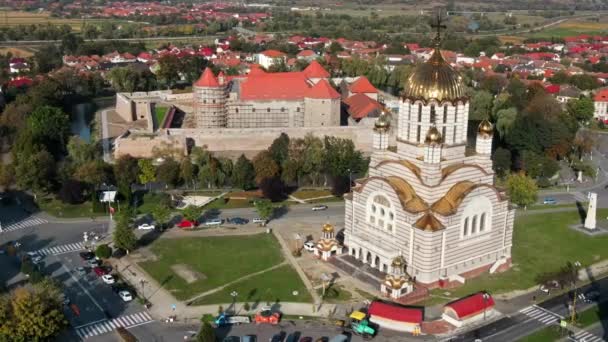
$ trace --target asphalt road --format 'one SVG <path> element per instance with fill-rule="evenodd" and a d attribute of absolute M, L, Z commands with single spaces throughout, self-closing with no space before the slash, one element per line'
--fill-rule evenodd
<path fill-rule="evenodd" d="M 554 320 L 549 319 L 544 323 L 540 321 L 540 317 L 536 318 L 522 313 L 525 309 L 520 310 L 520 311 L 489 324 L 460 335 L 454 336 L 446 341 L 460 342 L 461 341 L 474 341 L 478 339 L 485 341 L 507 342 L 516 341 L 531 334 L 536 331 L 550 325 L 558 325 L 560 317 L 569 317 L 569 312 L 568 303 L 572 301 L 568 298 L 572 295 L 567 293 L 538 304 L 538 310 L 544 311 L 547 315 L 542 315 L 543 319 L 551 315 L 555 316 Z M 607 277 L 580 288 L 579 292 L 584 293 L 591 290 L 599 291 L 601 294 L 599 301 L 604 301 L 608 300 L 608 277 Z M 577 305 L 577 311 L 580 312 L 598 303 L 583 303 L 579 301 Z M 606 330 L 601 327 L 594 329 L 596 336 L 603 336 L 605 340 L 608 336 Z M 608 317 L 608 312 L 600 313 L 601 316 Z"/>

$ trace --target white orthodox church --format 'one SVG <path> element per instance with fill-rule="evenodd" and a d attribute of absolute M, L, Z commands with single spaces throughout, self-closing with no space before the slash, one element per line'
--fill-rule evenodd
<path fill-rule="evenodd" d="M 493 128 L 486 120 L 479 125 L 474 149 L 467 148 L 467 133 L 469 102 L 461 76 L 443 58 L 437 45 L 430 59 L 425 63 L 415 68 L 405 87 L 398 117 L 392 118 L 387 114 L 380 115 L 375 125 L 373 142 L 374 148 L 367 178 L 357 180 L 352 192 L 346 196 L 344 243 L 344 252 L 387 274 L 381 290 L 391 297 L 399 297 L 412 291 L 412 283 L 421 284 L 427 287 L 442 286 L 451 282 L 459 282 L 482 273 L 503 270 L 510 266 L 514 213 L 504 192 L 495 187 L 491 156 Z M 388 146 L 389 129 L 396 134 L 396 148 Z M 396 119 L 396 128 L 390 127 Z"/>

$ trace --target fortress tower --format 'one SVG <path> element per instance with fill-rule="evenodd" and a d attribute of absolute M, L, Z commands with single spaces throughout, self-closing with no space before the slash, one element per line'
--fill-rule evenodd
<path fill-rule="evenodd" d="M 210 68 L 206 68 L 201 76 L 193 85 L 193 105 L 196 124 L 197 128 L 219 128 L 226 127 L 227 119 L 227 109 L 226 104 L 228 95 L 226 85 L 220 84 Z"/>

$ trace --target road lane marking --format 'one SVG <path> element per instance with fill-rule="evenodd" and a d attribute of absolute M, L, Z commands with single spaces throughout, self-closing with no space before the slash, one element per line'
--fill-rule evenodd
<path fill-rule="evenodd" d="M 62 266 L 65 270 L 70 276 L 73 280 L 83 291 L 99 309 L 103 314 L 104 310 L 100 305 L 93 297 L 87 289 L 79 282 L 65 265 L 66 264 L 62 264 Z"/>

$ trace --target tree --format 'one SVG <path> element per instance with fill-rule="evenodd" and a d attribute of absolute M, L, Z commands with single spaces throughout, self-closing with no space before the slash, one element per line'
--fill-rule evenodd
<path fill-rule="evenodd" d="M 304 138 L 303 146 L 302 165 L 303 165 L 302 172 L 306 175 L 308 175 L 314 185 L 317 186 L 323 171 L 323 167 L 325 159 L 325 151 L 323 141 L 309 132 Z"/>
<path fill-rule="evenodd" d="M 260 152 L 254 157 L 253 161 L 253 165 L 255 172 L 255 180 L 257 184 L 260 184 L 264 179 L 276 177 L 279 173 L 279 167 L 274 160 L 270 152 L 266 150 Z"/>
<path fill-rule="evenodd" d="M 61 300 L 62 292 L 55 283 L 50 280 L 43 280 L 40 282 L 20 287 L 8 294 L 3 296 L 1 301 L 3 305 L 0 323 L 0 340 L 7 341 L 41 341 L 52 340 L 62 330 L 67 326 L 67 321 L 63 313 Z"/>
<path fill-rule="evenodd" d="M 88 143 L 78 136 L 74 135 L 75 136 L 70 137 L 67 144 L 67 149 L 69 158 L 77 165 L 80 165 L 91 160 L 95 159 L 97 156 L 97 145 L 93 143 Z"/>
<path fill-rule="evenodd" d="M 204 322 L 201 327 L 197 336 L 197 342 L 215 342 L 216 338 L 215 331 L 212 325 L 208 322 Z"/>
<path fill-rule="evenodd" d="M 49 190 L 54 179 L 55 162 L 50 153 L 43 149 L 30 154 L 19 153 L 15 166 L 15 172 L 17 184 L 21 189 L 30 189 L 36 192 L 40 192 Z"/>
<path fill-rule="evenodd" d="M 513 173 L 508 176 L 506 181 L 507 187 L 507 191 L 509 195 L 512 202 L 520 206 L 524 206 L 524 208 L 528 205 L 535 203 L 537 199 L 537 194 L 538 188 L 535 180 L 529 177 L 522 173 Z"/>
<path fill-rule="evenodd" d="M 189 221 L 193 222 L 198 220 L 201 214 L 201 210 L 198 206 L 190 205 L 188 206 L 182 210 L 183 217 Z"/>
<path fill-rule="evenodd" d="M 593 118 L 594 112 L 594 104 L 590 97 L 581 97 L 580 99 L 576 99 L 570 100 L 567 104 L 567 110 L 569 114 L 573 117 L 580 123 L 584 123 L 589 121 Z"/>
<path fill-rule="evenodd" d="M 495 150 L 495 151 L 492 157 L 493 163 L 493 168 L 499 177 L 503 177 L 510 171 L 511 167 L 512 159 L 511 152 L 507 149 L 500 147 Z"/>
<path fill-rule="evenodd" d="M 117 159 L 114 165 L 114 177 L 116 180 L 118 185 L 119 191 L 125 198 L 130 205 L 131 193 L 131 184 L 137 182 L 137 178 L 139 173 L 138 160 L 129 155 L 124 155 Z"/>
<path fill-rule="evenodd" d="M 509 81 L 506 90 L 511 96 L 510 99 L 515 107 L 521 110 L 525 107 L 527 87 L 522 81 L 515 77 Z"/>
<path fill-rule="evenodd" d="M 158 167 L 156 171 L 158 181 L 162 182 L 166 184 L 174 187 L 178 184 L 180 176 L 180 167 L 179 163 L 172 158 L 168 158 L 163 161 Z"/>
<path fill-rule="evenodd" d="M 35 142 L 42 144 L 50 148 L 49 151 L 56 155 L 63 152 L 69 133 L 69 116 L 59 108 L 48 106 L 43 106 L 33 110 L 28 119 L 28 124 L 31 130 Z"/>
<path fill-rule="evenodd" d="M 245 190 L 249 190 L 255 186 L 255 171 L 253 165 L 245 155 L 241 153 L 241 156 L 237 160 L 234 166 L 232 174 L 232 185 L 236 187 L 241 188 Z"/>
<path fill-rule="evenodd" d="M 110 166 L 102 160 L 90 160 L 77 167 L 74 173 L 74 178 L 80 181 L 91 185 L 95 189 L 99 184 L 107 183 L 111 181 L 111 170 Z"/>
<path fill-rule="evenodd" d="M 470 109 L 470 115 L 469 120 L 475 120 L 480 121 L 485 119 L 489 119 L 489 116 L 492 110 L 494 96 L 486 90 L 476 91 L 471 100 Z"/>
<path fill-rule="evenodd" d="M 498 132 L 501 139 L 505 140 L 512 128 L 514 123 L 517 118 L 517 112 L 516 108 L 508 108 L 499 110 L 496 114 L 496 129 Z"/>
<path fill-rule="evenodd" d="M 598 82 L 597 77 L 594 76 L 589 74 L 578 74 L 570 77 L 569 83 L 573 85 L 582 90 L 590 90 L 598 88 L 599 86 Z"/>
<path fill-rule="evenodd" d="M 184 183 L 188 186 L 190 186 L 194 179 L 194 167 L 191 160 L 189 156 L 186 157 L 182 159 L 179 167 L 180 171 L 180 177 Z"/>
<path fill-rule="evenodd" d="M 334 137 L 330 137 L 326 136 L 324 144 L 325 146 L 325 152 L 324 169 L 333 177 L 343 177 L 346 175 L 359 173 L 365 170 L 367 163 L 361 152 L 356 150 L 352 140 Z"/>
<path fill-rule="evenodd" d="M 97 258 L 103 259 L 107 259 L 111 257 L 112 253 L 112 248 L 106 244 L 101 244 L 99 245 L 98 245 L 95 251 L 95 254 Z"/>
<path fill-rule="evenodd" d="M 288 156 L 288 150 L 290 141 L 289 137 L 286 133 L 282 133 L 279 137 L 274 140 L 268 149 L 273 159 L 278 166 L 281 166 Z"/>
<path fill-rule="evenodd" d="M 261 199 L 254 202 L 255 207 L 256 211 L 257 212 L 259 217 L 264 220 L 269 220 L 272 216 L 274 212 L 274 207 L 270 200 L 265 199 Z"/>
<path fill-rule="evenodd" d="M 158 70 L 156 74 L 159 80 L 168 88 L 172 88 L 179 79 L 179 72 L 181 68 L 179 59 L 175 55 L 169 54 L 158 59 Z"/>
<path fill-rule="evenodd" d="M 137 163 L 139 171 L 138 179 L 140 183 L 146 185 L 152 182 L 156 181 L 156 170 L 150 159 L 138 159 Z"/>
<path fill-rule="evenodd" d="M 280 201 L 285 199 L 285 185 L 281 179 L 277 176 L 270 178 L 265 178 L 260 182 L 259 186 L 263 193 L 264 197 L 274 202 Z"/>
<path fill-rule="evenodd" d="M 132 217 L 128 210 L 123 210 L 123 212 L 118 215 L 116 215 L 117 219 L 116 226 L 114 231 L 113 236 L 114 243 L 116 247 L 124 250 L 128 253 L 136 247 L 137 243 L 137 239 L 131 227 L 131 221 Z"/>
<path fill-rule="evenodd" d="M 58 193 L 57 196 L 62 202 L 70 204 L 79 204 L 85 201 L 84 191 L 85 189 L 84 184 L 78 181 L 74 180 L 68 180 L 63 183 L 61 188 Z"/>
<path fill-rule="evenodd" d="M 171 215 L 171 210 L 167 205 L 161 204 L 159 204 L 153 208 L 151 213 L 153 218 L 158 226 L 162 229 L 169 220 Z"/>

